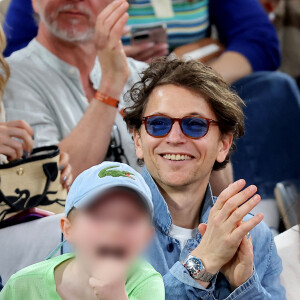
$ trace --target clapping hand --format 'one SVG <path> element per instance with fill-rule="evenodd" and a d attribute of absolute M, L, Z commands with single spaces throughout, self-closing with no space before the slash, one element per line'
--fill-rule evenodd
<path fill-rule="evenodd" d="M 111 97 L 112 97 L 118 100 L 129 77 L 130 73 L 126 55 L 121 41 L 125 26 L 129 17 L 127 11 L 129 5 L 127 1 L 123 0 L 116 0 L 107 6 L 99 15 L 97 19 L 95 37 L 95 43 L 102 71 L 102 78 L 99 90 Z"/>
<path fill-rule="evenodd" d="M 253 248 L 252 239 L 250 235 L 244 237 L 236 253 L 232 259 L 226 264 L 220 270 L 224 275 L 230 284 L 232 291 L 238 287 L 248 280 L 252 276 L 253 272 Z M 203 223 L 199 225 L 199 231 L 202 236 L 204 236 L 207 226 L 207 225 Z"/>
<path fill-rule="evenodd" d="M 251 239 L 247 239 L 247 234 L 257 225 L 262 221 L 263 215 L 259 214 L 244 223 L 243 219 L 261 200 L 260 195 L 255 195 L 258 189 L 254 186 L 250 186 L 243 190 L 246 184 L 245 180 L 239 180 L 231 185 L 221 193 L 213 208 L 211 209 L 207 225 L 203 224 L 199 224 L 199 230 L 203 235 L 201 242 L 195 250 L 191 254 L 198 257 L 202 260 L 207 271 L 214 274 L 219 271 L 223 272 L 231 285 L 234 288 L 240 285 L 250 278 L 253 272 L 253 252 Z"/>

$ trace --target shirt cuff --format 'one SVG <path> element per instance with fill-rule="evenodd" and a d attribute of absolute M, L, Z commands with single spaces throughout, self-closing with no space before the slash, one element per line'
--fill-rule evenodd
<path fill-rule="evenodd" d="M 206 294 L 212 295 L 214 290 L 215 290 L 215 285 L 217 276 L 215 276 L 208 287 L 209 288 L 205 288 L 201 285 L 194 279 L 192 278 L 187 270 L 182 264 L 182 263 L 178 261 L 174 264 L 170 270 L 170 272 L 175 278 L 181 282 L 194 288 L 202 291 L 206 293 L 199 296 L 202 296 Z"/>
<path fill-rule="evenodd" d="M 223 300 L 230 300 L 245 299 L 245 296 L 247 296 L 247 299 L 250 299 L 252 295 L 248 294 L 246 294 L 258 284 L 260 284 L 260 281 L 254 267 L 254 269 L 252 276 L 247 280 L 247 281 L 237 288 L 226 298 Z"/>

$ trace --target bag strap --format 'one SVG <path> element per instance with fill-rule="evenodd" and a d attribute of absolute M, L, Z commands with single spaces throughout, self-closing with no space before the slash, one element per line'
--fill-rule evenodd
<path fill-rule="evenodd" d="M 58 170 L 57 163 L 53 162 L 49 163 L 43 164 L 43 169 L 44 173 L 46 176 L 46 182 L 44 187 L 43 192 L 40 196 L 36 201 L 36 206 L 39 206 L 42 201 L 47 194 L 49 190 L 50 183 L 56 180 L 56 179 L 58 175 Z M 16 211 L 19 211 L 19 209 L 8 200 L 1 190 L 0 191 L 0 200 L 4 202 L 10 207 Z"/>

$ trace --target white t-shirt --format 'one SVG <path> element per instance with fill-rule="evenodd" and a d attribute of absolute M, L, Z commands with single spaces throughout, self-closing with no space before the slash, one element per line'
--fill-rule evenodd
<path fill-rule="evenodd" d="M 179 241 L 181 250 L 182 251 L 186 244 L 189 239 L 193 239 L 195 238 L 198 231 L 198 229 L 188 229 L 174 225 L 175 224 L 172 224 L 169 232 L 170 236 Z"/>
<path fill-rule="evenodd" d="M 277 247 L 278 253 L 282 260 L 283 270 L 281 274 L 281 283 L 286 290 L 286 296 L 287 300 L 300 300 L 300 236 L 299 225 L 297 225 L 275 237 L 275 243 Z"/>

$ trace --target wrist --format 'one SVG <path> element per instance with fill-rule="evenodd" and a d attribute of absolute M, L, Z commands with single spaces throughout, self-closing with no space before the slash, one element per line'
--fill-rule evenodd
<path fill-rule="evenodd" d="M 232 292 L 237 288 L 244 284 L 246 282 L 253 276 L 254 272 L 254 267 L 252 267 L 252 270 L 240 276 L 237 277 L 239 277 L 238 280 L 234 280 L 230 278 L 227 278 L 228 277 L 224 274 L 229 283 Z"/>
<path fill-rule="evenodd" d="M 115 81 L 110 81 L 110 83 L 102 82 L 101 83 L 99 88 L 97 92 L 99 92 L 115 99 L 120 99 L 122 92 L 124 88 L 124 86 L 120 87 L 115 84 L 113 84 L 111 83 Z"/>
<path fill-rule="evenodd" d="M 200 259 L 203 263 L 204 266 L 207 271 L 208 272 L 212 274 L 217 274 L 221 268 L 220 264 L 217 263 L 217 260 L 212 257 L 199 249 L 196 248 L 195 250 L 191 252 L 191 255 L 196 257 Z"/>
<path fill-rule="evenodd" d="M 103 93 L 99 91 L 97 91 L 94 97 L 94 99 L 96 99 L 98 101 L 115 108 L 118 108 L 119 104 L 119 100 L 111 97 L 106 94 Z"/>

